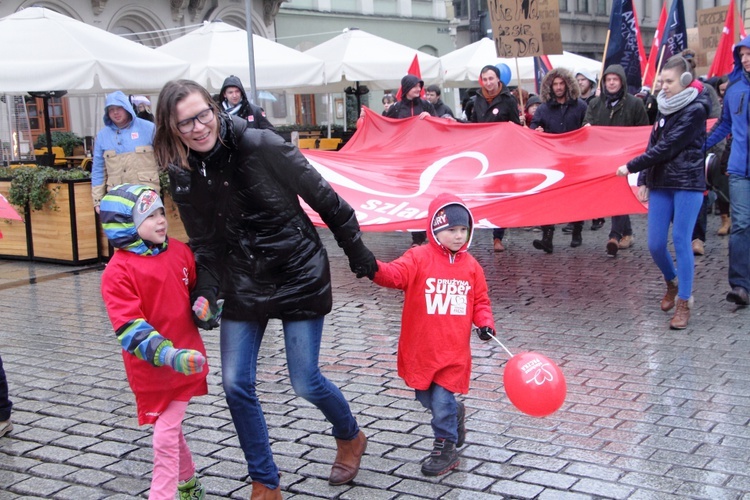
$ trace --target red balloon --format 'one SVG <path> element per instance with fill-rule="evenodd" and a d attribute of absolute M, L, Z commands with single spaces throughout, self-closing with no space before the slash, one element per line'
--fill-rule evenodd
<path fill-rule="evenodd" d="M 548 416 L 558 410 L 564 402 L 566 394 L 566 383 L 563 373 L 555 363 L 543 355 L 533 352 L 525 352 L 514 355 L 506 364 L 503 374 L 503 380 L 505 391 L 512 404 L 521 411 L 531 416 L 538 417 Z"/>

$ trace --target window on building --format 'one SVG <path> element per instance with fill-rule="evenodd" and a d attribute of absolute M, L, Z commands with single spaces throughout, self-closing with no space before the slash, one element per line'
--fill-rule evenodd
<path fill-rule="evenodd" d="M 50 121 L 50 131 L 69 131 L 68 120 L 68 112 L 67 99 L 63 97 L 49 98 L 48 112 Z M 44 133 L 44 118 L 42 113 L 43 105 L 43 98 L 29 98 L 26 105 L 32 137 L 36 140 L 36 137 Z"/>
<path fill-rule="evenodd" d="M 301 125 L 316 125 L 315 112 L 315 104 L 314 95 L 310 94 L 301 95 L 297 94 L 295 98 L 296 124 Z"/>
<path fill-rule="evenodd" d="M 595 13 L 598 15 L 608 15 L 606 3 L 606 0 L 596 0 L 595 3 L 596 9 Z"/>
<path fill-rule="evenodd" d="M 562 12 L 567 12 L 568 10 L 568 4 L 567 0 L 559 0 L 559 11 Z"/>
<path fill-rule="evenodd" d="M 583 13 L 587 13 L 588 11 L 588 0 L 576 0 L 576 12 Z"/>

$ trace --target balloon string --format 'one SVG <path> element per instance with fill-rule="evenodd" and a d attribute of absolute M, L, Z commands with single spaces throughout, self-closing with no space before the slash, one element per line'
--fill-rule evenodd
<path fill-rule="evenodd" d="M 494 335 L 490 337 L 497 342 L 508 354 L 512 359 L 513 355 Z"/>

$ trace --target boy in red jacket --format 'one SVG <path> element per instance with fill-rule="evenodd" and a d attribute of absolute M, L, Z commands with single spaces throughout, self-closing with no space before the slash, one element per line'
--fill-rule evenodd
<path fill-rule="evenodd" d="M 471 241 L 473 222 L 472 214 L 459 198 L 448 194 L 442 194 L 430 203 L 427 235 L 429 244 L 412 248 L 399 258 L 389 263 L 378 262 L 378 270 L 373 281 L 378 285 L 405 290 L 405 297 L 398 351 L 398 373 L 409 387 L 415 390 L 416 399 L 432 413 L 431 424 L 435 438 L 433 451 L 422 466 L 422 473 L 430 477 L 443 474 L 458 466 L 459 460 L 457 448 L 463 445 L 466 432 L 464 423 L 465 413 L 464 404 L 456 401 L 454 393 L 467 394 L 472 364 L 470 342 L 472 324 L 477 325 L 480 338 L 486 340 L 495 335 L 494 324 L 485 276 L 480 264 L 467 251 Z"/>
<path fill-rule="evenodd" d="M 190 290 L 195 286 L 196 274 L 193 254 L 187 246 L 179 241 L 167 239 L 167 223 L 162 202 L 154 190 L 146 186 L 125 184 L 116 187 L 103 197 L 100 207 L 100 217 L 107 237 L 116 250 L 102 276 L 101 292 L 112 324 L 122 349 L 122 355 L 128 380 L 136 401 L 139 425 L 153 424 L 154 461 L 149 500 L 174 499 L 179 490 L 180 498 L 203 499 L 206 492 L 195 474 L 195 465 L 182 431 L 182 422 L 189 400 L 194 396 L 207 394 L 205 348 L 193 318 L 190 303 Z"/>

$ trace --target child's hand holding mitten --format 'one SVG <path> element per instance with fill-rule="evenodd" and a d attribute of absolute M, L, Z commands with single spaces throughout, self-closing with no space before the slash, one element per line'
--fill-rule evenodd
<path fill-rule="evenodd" d="M 194 321 L 199 328 L 206 330 L 210 330 L 219 326 L 219 323 L 223 307 L 223 301 L 217 301 L 214 296 L 207 298 L 201 295 L 196 298 L 191 309 L 194 313 Z"/>
<path fill-rule="evenodd" d="M 494 329 L 488 326 L 481 327 L 477 327 L 476 331 L 480 339 L 484 341 L 487 341 L 496 336 L 496 333 Z"/>

